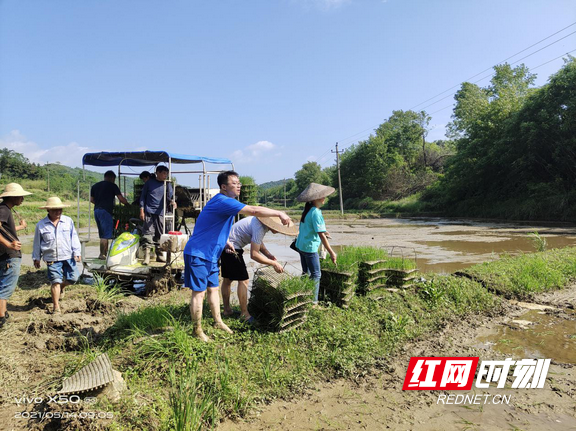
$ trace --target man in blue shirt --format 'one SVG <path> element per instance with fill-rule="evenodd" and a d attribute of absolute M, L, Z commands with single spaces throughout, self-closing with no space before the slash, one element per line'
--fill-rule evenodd
<path fill-rule="evenodd" d="M 114 198 L 117 197 L 121 203 L 128 205 L 129 203 L 125 197 L 121 193 L 120 188 L 115 184 L 116 174 L 110 170 L 104 174 L 104 180 L 93 185 L 91 189 L 90 200 L 94 205 L 94 216 L 98 229 L 100 241 L 100 252 L 99 259 L 106 259 L 106 255 L 108 250 L 109 240 L 113 238 L 113 216 Z"/>
<path fill-rule="evenodd" d="M 64 296 L 64 290 L 67 285 L 73 284 L 79 279 L 76 264 L 81 258 L 81 248 L 78 236 L 71 218 L 62 214 L 62 209 L 70 205 L 63 205 L 59 197 L 49 197 L 45 206 L 39 208 L 47 209 L 48 215 L 37 223 L 34 237 L 32 257 L 36 268 L 40 268 L 40 259 L 43 258 L 47 265 L 47 275 L 50 282 L 54 314 L 60 313 L 59 299 Z"/>
<path fill-rule="evenodd" d="M 176 210 L 176 203 L 173 199 L 173 192 L 172 185 L 166 182 L 168 178 L 169 172 L 167 166 L 158 166 L 156 170 L 156 178 L 150 177 L 145 183 L 141 193 L 140 202 L 140 219 L 144 221 L 143 232 L 141 243 L 145 253 L 143 264 L 148 266 L 150 258 L 150 248 L 154 243 L 156 254 L 156 261 L 161 262 L 166 262 L 159 247 L 159 240 L 164 228 L 163 209 L 164 211 L 164 188 L 166 184 L 166 199 L 171 202 L 173 209 Z M 167 231 L 171 229 L 170 224 Z"/>
<path fill-rule="evenodd" d="M 240 195 L 241 184 L 237 173 L 233 171 L 227 171 L 219 174 L 217 180 L 221 192 L 208 202 L 198 217 L 193 233 L 184 250 L 185 272 L 184 285 L 192 290 L 192 296 L 190 306 L 195 335 L 203 341 L 209 341 L 201 326 L 203 302 L 207 289 L 208 293 L 208 300 L 215 323 L 216 328 L 232 333 L 230 329 L 222 320 L 220 313 L 219 280 L 218 261 L 227 242 L 235 216 L 239 213 L 250 216 L 279 217 L 284 225 L 288 225 L 291 221 L 288 215 L 283 212 L 262 207 L 245 205 L 234 199 Z"/>

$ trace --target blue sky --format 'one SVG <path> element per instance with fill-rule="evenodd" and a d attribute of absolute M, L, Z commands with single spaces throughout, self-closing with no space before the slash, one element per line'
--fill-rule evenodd
<path fill-rule="evenodd" d="M 324 167 L 334 163 L 330 150 L 338 140 L 344 148 L 365 137 L 397 109 L 424 108 L 433 115 L 428 140 L 443 139 L 445 124 L 450 121 L 452 96 L 430 106 L 418 104 L 490 67 L 576 21 L 576 0 L 423 1 L 397 0 L 248 0 L 244 1 L 0 0 L 0 146 L 23 152 L 30 160 L 42 163 L 55 161 L 80 167 L 83 152 L 151 149 L 232 159 L 239 173 L 254 176 L 259 183 L 291 176 L 308 160 L 318 160 Z M 571 35 L 522 61 L 531 69 L 576 48 L 576 34 Z M 564 63 L 558 59 L 536 69 L 539 86 Z M 576 25 L 509 60 L 511 63 L 575 31 Z M 487 85 L 488 78 L 477 84 Z"/>

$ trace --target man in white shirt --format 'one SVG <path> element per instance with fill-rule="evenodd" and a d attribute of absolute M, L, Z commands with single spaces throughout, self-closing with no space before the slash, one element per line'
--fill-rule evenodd
<path fill-rule="evenodd" d="M 237 292 L 241 310 L 241 318 L 252 324 L 253 319 L 250 315 L 247 308 L 248 299 L 247 294 L 249 279 L 246 265 L 243 258 L 243 248 L 250 243 L 250 258 L 261 264 L 273 266 L 277 273 L 283 273 L 283 267 L 267 249 L 263 242 L 263 238 L 269 230 L 273 233 L 278 232 L 295 237 L 298 233 L 298 228 L 292 224 L 284 227 L 278 217 L 251 217 L 244 218 L 233 225 L 225 251 L 221 254 L 221 265 L 223 281 L 221 288 L 224 308 L 223 315 L 228 317 L 234 313 L 230 305 L 230 297 L 231 285 L 233 281 L 238 281 Z"/>
<path fill-rule="evenodd" d="M 72 218 L 62 214 L 62 209 L 71 205 L 64 205 L 59 197 L 49 197 L 45 206 L 39 208 L 47 209 L 48 215 L 37 223 L 34 237 L 32 258 L 36 268 L 40 268 L 40 259 L 43 258 L 47 265 L 47 275 L 51 285 L 53 308 L 52 313 L 57 314 L 61 313 L 59 301 L 64 295 L 64 290 L 67 285 L 74 284 L 78 279 L 77 263 L 81 261 L 81 248 L 79 239 Z"/>

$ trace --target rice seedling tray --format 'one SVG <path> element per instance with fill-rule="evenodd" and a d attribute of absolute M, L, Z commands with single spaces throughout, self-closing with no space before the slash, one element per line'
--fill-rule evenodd
<path fill-rule="evenodd" d="M 294 321 L 305 320 L 311 303 L 313 302 L 314 282 L 308 278 L 291 276 L 285 273 L 279 275 L 271 268 L 267 267 L 259 270 L 255 273 L 254 280 L 248 307 L 250 313 L 257 321 L 259 325 L 273 331 L 285 331 L 296 327 Z"/>

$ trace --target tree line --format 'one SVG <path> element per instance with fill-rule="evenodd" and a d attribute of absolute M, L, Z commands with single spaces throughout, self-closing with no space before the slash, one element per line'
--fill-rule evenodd
<path fill-rule="evenodd" d="M 43 200 L 47 197 L 57 195 L 63 199 L 75 200 L 77 196 L 77 186 L 79 180 L 81 184 L 80 191 L 81 199 L 89 199 L 89 185 L 103 180 L 103 174 L 79 168 L 73 168 L 56 163 L 42 165 L 30 162 L 24 155 L 13 150 L 2 148 L 0 152 L 0 188 L 11 182 L 16 182 L 20 184 L 34 192 L 33 199 Z M 127 178 L 127 189 L 132 190 L 134 178 Z M 124 191 L 124 183 L 120 187 Z"/>
<path fill-rule="evenodd" d="M 576 64 L 573 57 L 568 57 L 560 70 L 550 77 L 548 83 L 538 88 L 533 87 L 536 77 L 524 64 L 514 67 L 507 64 L 496 66 L 490 84 L 484 87 L 464 82 L 455 95 L 456 102 L 445 140 L 427 141 L 430 117 L 425 111 L 395 111 L 368 138 L 346 149 L 341 155 L 341 175 L 345 208 L 369 208 L 375 201 L 396 200 L 416 195 L 423 209 L 448 215 L 537 219 L 576 220 Z M 339 187 L 335 165 L 322 169 L 317 162 L 306 162 L 293 178 L 286 181 L 286 197 L 290 205 L 310 181 Z M 284 198 L 284 184 L 260 192 L 260 201 Z M 338 201 L 332 197 L 333 206 Z"/>

